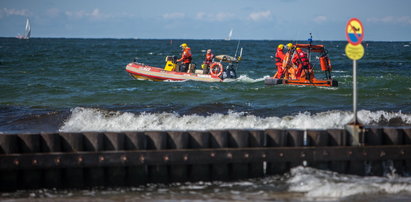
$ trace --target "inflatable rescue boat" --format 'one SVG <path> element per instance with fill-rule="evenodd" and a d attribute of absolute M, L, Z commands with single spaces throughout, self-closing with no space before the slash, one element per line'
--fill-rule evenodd
<path fill-rule="evenodd" d="M 276 78 L 277 74 L 271 77 L 265 79 L 265 85 L 278 85 L 282 84 L 287 85 L 304 85 L 315 86 L 338 87 L 338 81 L 334 80 L 331 75 L 332 68 L 330 60 L 328 56 L 328 52 L 323 45 L 301 44 L 296 44 L 294 48 L 286 53 L 283 62 L 282 66 L 285 72 L 281 78 Z M 314 68 L 316 66 L 311 64 L 315 63 L 309 59 L 309 61 L 313 68 L 308 71 L 302 71 L 300 77 L 296 77 L 295 73 L 297 70 L 297 66 L 292 63 L 292 59 L 296 53 L 296 48 L 299 48 L 307 50 L 309 56 L 308 59 L 313 53 L 317 53 L 318 63 L 320 67 L 321 71 L 325 72 L 325 79 L 318 79 L 314 77 Z"/>
<path fill-rule="evenodd" d="M 146 65 L 142 63 L 135 61 L 130 63 L 126 66 L 126 70 L 133 78 L 141 80 L 162 81 L 182 81 L 189 80 L 207 82 L 220 82 L 227 78 L 236 79 L 236 70 L 241 57 L 237 58 L 231 56 L 225 55 L 219 55 L 215 57 L 214 62 L 210 65 L 210 69 L 209 73 L 205 74 L 200 69 L 196 70 L 194 64 L 190 64 L 188 72 L 178 72 L 178 65 L 176 62 L 177 58 L 174 56 L 166 56 L 166 64 L 164 68 L 155 67 Z M 228 63 L 228 65 L 224 67 L 222 62 Z"/>

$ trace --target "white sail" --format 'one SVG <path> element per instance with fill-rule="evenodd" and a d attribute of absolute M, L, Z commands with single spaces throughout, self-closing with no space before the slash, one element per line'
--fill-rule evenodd
<path fill-rule="evenodd" d="M 29 19 L 27 18 L 26 22 L 25 31 L 23 35 L 20 35 L 16 36 L 16 38 L 21 39 L 29 39 L 31 35 L 31 28 Z"/>
<path fill-rule="evenodd" d="M 229 33 L 228 38 L 225 39 L 227 40 L 231 40 L 232 35 L 233 31 L 233 29 L 231 29 Z"/>
<path fill-rule="evenodd" d="M 25 30 L 24 38 L 29 39 L 31 34 L 31 28 L 29 19 L 27 18 Z"/>

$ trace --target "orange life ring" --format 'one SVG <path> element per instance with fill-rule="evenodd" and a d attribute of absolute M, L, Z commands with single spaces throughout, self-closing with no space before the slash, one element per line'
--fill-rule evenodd
<path fill-rule="evenodd" d="M 210 69 L 210 74 L 218 77 L 221 76 L 222 72 L 223 74 L 223 65 L 219 62 L 215 62 L 211 64 Z"/>

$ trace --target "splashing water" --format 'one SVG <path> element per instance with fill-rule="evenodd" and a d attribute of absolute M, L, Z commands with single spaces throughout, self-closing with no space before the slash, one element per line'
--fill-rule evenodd
<path fill-rule="evenodd" d="M 405 177 L 390 176 L 384 177 L 363 177 L 339 174 L 334 172 L 319 170 L 307 167 L 300 167 L 302 166 L 291 169 L 289 179 L 286 181 L 289 186 L 289 191 L 294 192 L 301 192 L 305 194 L 305 196 L 311 199 L 338 199 L 356 195 L 390 194 L 407 193 L 411 194 L 411 177 Z"/>
<path fill-rule="evenodd" d="M 277 128 L 282 129 L 286 128 L 301 129 L 319 129 L 342 128 L 352 119 L 352 113 L 341 111 L 331 111 L 312 114 L 308 112 L 302 113 L 292 116 L 276 117 L 278 116 L 264 117 L 266 118 L 239 112 L 234 112 L 230 111 L 226 114 L 215 113 L 208 116 L 196 115 L 197 114 L 187 115 L 180 115 L 176 113 L 149 113 L 145 112 L 138 114 L 127 112 L 113 112 L 91 108 L 76 107 L 72 110 L 72 114 L 59 130 L 66 132 L 85 131 L 125 131 L 136 130 L 140 131 L 153 130 L 203 130 L 226 129 L 260 129 Z M 359 113 L 359 118 L 366 124 L 377 124 L 383 121 L 394 119 L 399 119 L 406 124 L 411 124 L 411 115 L 405 114 L 380 111 L 374 112 L 362 110 Z"/>

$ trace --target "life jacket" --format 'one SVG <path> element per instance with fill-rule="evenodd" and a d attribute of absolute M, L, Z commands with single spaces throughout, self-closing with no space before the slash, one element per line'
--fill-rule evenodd
<path fill-rule="evenodd" d="M 306 53 L 302 52 L 300 53 L 299 54 L 301 61 L 302 65 L 305 66 L 309 66 L 309 62 L 308 55 Z"/>
<path fill-rule="evenodd" d="M 277 50 L 275 56 L 275 64 L 278 66 L 282 65 L 285 55 L 282 50 L 282 49 L 277 48 Z"/>
<path fill-rule="evenodd" d="M 206 56 L 204 63 L 204 64 L 208 64 L 212 63 L 213 57 L 214 59 L 214 54 L 212 53 L 207 53 Z"/>
<path fill-rule="evenodd" d="M 192 58 L 191 49 L 188 47 L 184 49 L 182 53 L 182 57 L 178 60 L 180 61 L 183 61 L 183 63 L 191 63 Z"/>
<path fill-rule="evenodd" d="M 307 54 L 308 53 L 306 53 L 302 51 L 301 52 L 297 52 L 293 59 L 293 62 L 297 64 L 298 65 L 306 66 L 308 67 L 310 66 L 309 61 Z"/>

